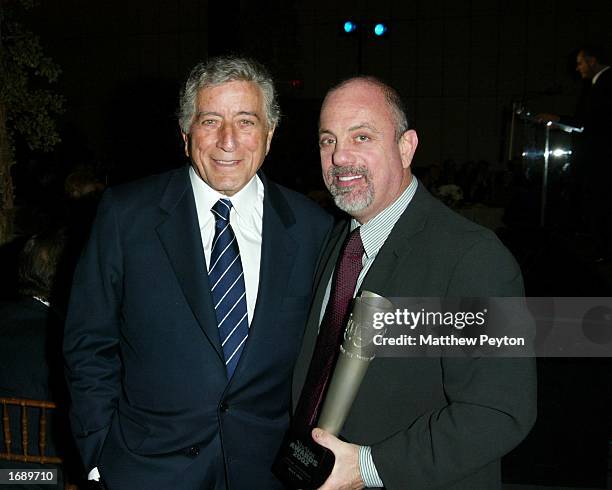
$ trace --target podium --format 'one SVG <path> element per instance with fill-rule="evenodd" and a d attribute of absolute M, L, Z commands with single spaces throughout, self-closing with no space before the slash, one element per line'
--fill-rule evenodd
<path fill-rule="evenodd" d="M 518 150 L 521 155 L 525 171 L 528 177 L 536 171 L 541 171 L 540 210 L 539 222 L 541 227 L 545 227 L 548 219 L 547 210 L 551 172 L 559 173 L 567 171 L 572 164 L 572 147 L 571 134 L 576 133 L 583 133 L 583 128 L 551 121 L 543 123 L 537 119 L 519 103 L 514 102 L 513 106 L 510 133 L 509 152 L 508 157 L 511 162 Z"/>

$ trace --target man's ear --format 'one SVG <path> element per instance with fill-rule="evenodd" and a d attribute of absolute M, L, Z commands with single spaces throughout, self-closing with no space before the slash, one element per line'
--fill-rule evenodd
<path fill-rule="evenodd" d="M 415 130 L 406 130 L 402 135 L 399 142 L 399 146 L 402 163 L 403 168 L 408 168 L 411 164 L 414 154 L 418 145 L 418 138 L 417 134 Z"/>
<path fill-rule="evenodd" d="M 189 159 L 189 134 L 186 133 L 181 130 L 181 134 L 184 142 L 184 148 L 185 154 Z"/>
<path fill-rule="evenodd" d="M 271 143 L 276 126 L 274 126 L 269 130 L 268 130 L 266 138 L 266 150 L 265 154 L 267 155 L 270 149 Z"/>

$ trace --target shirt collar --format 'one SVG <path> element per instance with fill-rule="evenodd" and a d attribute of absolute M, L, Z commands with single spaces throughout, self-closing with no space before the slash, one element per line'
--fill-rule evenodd
<path fill-rule="evenodd" d="M 610 67 L 611 66 L 606 66 L 595 75 L 592 79 L 592 84 L 594 85 L 601 74 L 608 70 Z"/>
<path fill-rule="evenodd" d="M 255 218 L 256 206 L 253 204 L 259 200 L 263 201 L 264 186 L 260 178 L 256 175 L 239 191 L 231 197 L 224 195 L 212 188 L 197 175 L 193 167 L 190 167 L 189 173 L 194 195 L 200 228 L 203 228 L 206 222 L 214 219 L 211 209 L 216 202 L 220 199 L 229 199 L 232 204 L 232 213 L 235 213 L 238 219 L 246 225 Z"/>
<path fill-rule="evenodd" d="M 48 308 L 50 308 L 50 302 L 46 300 L 39 296 L 33 296 L 32 298 L 37 301 L 41 303 L 47 307 Z"/>
<path fill-rule="evenodd" d="M 418 187 L 418 180 L 413 176 L 410 184 L 394 202 L 373 218 L 361 226 L 360 232 L 366 256 L 370 259 L 374 258 L 384 243 L 391 232 L 395 224 L 406 209 L 410 203 Z M 350 227 L 351 231 L 359 226 L 359 222 L 353 218 Z"/>

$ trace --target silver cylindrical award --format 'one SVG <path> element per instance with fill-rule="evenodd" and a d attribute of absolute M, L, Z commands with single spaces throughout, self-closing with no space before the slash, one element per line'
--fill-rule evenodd
<path fill-rule="evenodd" d="M 385 298 L 369 291 L 363 291 L 360 296 L 354 300 L 354 305 L 345 332 L 339 355 L 317 425 L 321 428 L 333 434 L 338 435 L 347 417 L 370 363 L 375 356 L 374 335 L 385 335 L 384 326 L 380 327 L 374 323 L 375 314 L 391 311 L 392 303 Z"/>
<path fill-rule="evenodd" d="M 359 389 L 360 385 L 375 354 L 374 337 L 385 333 L 383 323 L 375 320 L 391 310 L 393 306 L 391 302 L 385 298 L 369 291 L 364 291 L 354 301 L 338 356 L 319 416 L 316 420 L 316 425 L 336 435 L 340 432 Z M 291 426 L 284 439 L 272 468 L 273 472 L 287 487 L 295 489 L 314 489 L 320 487 L 328 477 L 334 465 L 334 456 L 331 451 L 315 443 L 312 439 L 310 433 L 314 425 L 296 412 Z M 303 391 L 299 400 L 312 394 Z"/>

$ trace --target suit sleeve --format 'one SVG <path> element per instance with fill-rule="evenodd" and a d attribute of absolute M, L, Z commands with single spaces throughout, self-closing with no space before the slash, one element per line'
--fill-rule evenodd
<path fill-rule="evenodd" d="M 525 437 L 535 421 L 536 407 L 536 387 L 535 360 L 531 358 L 458 358 L 441 358 L 442 385 L 448 402 L 446 406 L 423 414 L 404 430 L 372 446 L 372 453 L 375 465 L 387 489 L 445 488 L 505 455 Z M 472 246 L 457 263 L 449 284 L 448 296 L 466 297 L 523 296 L 522 278 L 518 266 L 511 255 L 494 239 L 485 239 Z"/>
<path fill-rule="evenodd" d="M 101 200 L 89 241 L 80 259 L 75 273 L 65 328 L 64 349 L 67 381 L 71 398 L 71 422 L 73 433 L 87 472 L 96 466 L 105 439 L 115 412 L 120 390 L 120 359 L 119 355 L 120 309 L 122 294 L 122 256 L 117 222 L 113 207 L 112 192 L 108 190 Z"/>

